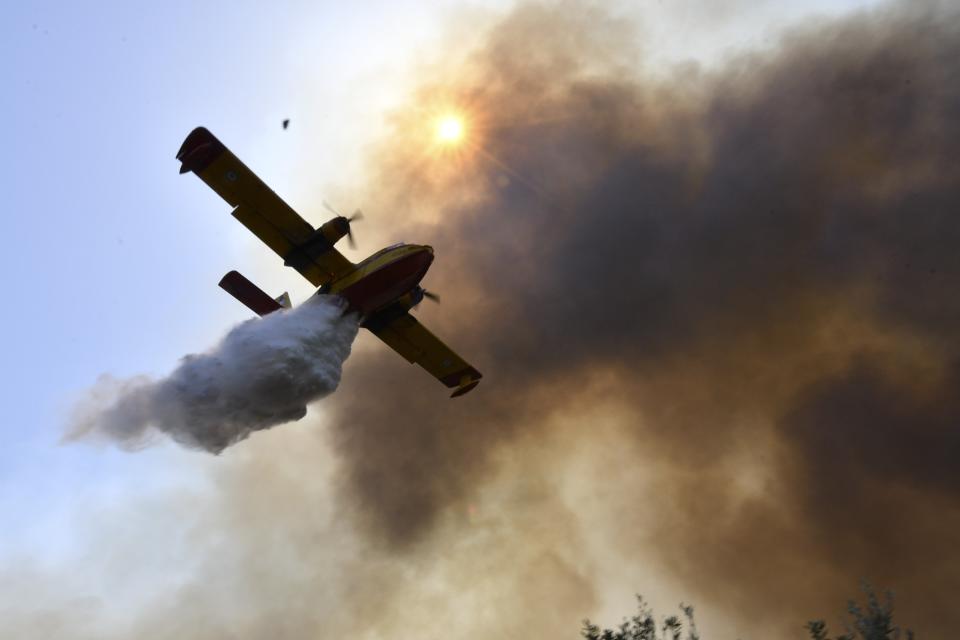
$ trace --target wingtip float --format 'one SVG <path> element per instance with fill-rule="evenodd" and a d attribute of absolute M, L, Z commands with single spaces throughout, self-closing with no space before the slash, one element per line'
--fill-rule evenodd
<path fill-rule="evenodd" d="M 203 126 L 197 127 L 185 139 L 176 156 L 181 163 L 180 173 L 193 172 L 233 207 L 232 215 L 279 255 L 287 266 L 292 267 L 318 288 L 317 295 L 338 295 L 345 300 L 349 310 L 361 314 L 361 324 L 411 363 L 417 364 L 453 391 L 451 397 L 459 397 L 474 389 L 483 376 L 414 318 L 409 312 L 425 298 L 437 299 L 418 285 L 434 260 L 433 247 L 400 243 L 384 248 L 357 264 L 351 262 L 333 246 L 342 238 L 351 236 L 350 223 L 359 219 L 359 214 L 348 218 L 339 215 L 315 230 Z M 218 285 L 261 317 L 289 306 L 289 295 L 273 298 L 236 271 L 230 271 Z"/>

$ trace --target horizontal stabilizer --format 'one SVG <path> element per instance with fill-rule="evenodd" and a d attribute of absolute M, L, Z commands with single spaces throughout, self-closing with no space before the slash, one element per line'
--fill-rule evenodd
<path fill-rule="evenodd" d="M 219 282 L 219 286 L 230 294 L 259 316 L 264 316 L 286 306 L 275 300 L 238 272 L 234 270 L 225 275 Z M 289 304 L 289 297 L 286 302 Z"/>

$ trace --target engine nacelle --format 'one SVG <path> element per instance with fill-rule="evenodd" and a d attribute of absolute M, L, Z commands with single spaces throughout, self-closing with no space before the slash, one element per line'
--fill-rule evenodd
<path fill-rule="evenodd" d="M 410 311 L 422 301 L 426 292 L 422 287 L 416 286 L 412 290 L 401 296 L 394 302 L 385 308 L 381 309 L 366 317 L 360 325 L 374 331 L 388 325 L 394 320 Z"/>
<path fill-rule="evenodd" d="M 411 310 L 419 304 L 423 300 L 425 292 L 423 288 L 418 286 L 413 289 L 399 298 L 396 303 L 405 311 Z"/>
<path fill-rule="evenodd" d="M 298 268 L 308 263 L 313 259 L 332 249 L 337 241 L 350 233 L 350 221 L 345 217 L 339 216 L 328 221 L 315 231 L 305 243 L 297 247 L 285 257 L 284 262 L 285 266 L 291 266 Z"/>
<path fill-rule="evenodd" d="M 317 235 L 321 235 L 328 242 L 329 247 L 333 247 L 337 242 L 350 232 L 350 222 L 346 217 L 338 216 L 324 223 L 317 231 Z"/>

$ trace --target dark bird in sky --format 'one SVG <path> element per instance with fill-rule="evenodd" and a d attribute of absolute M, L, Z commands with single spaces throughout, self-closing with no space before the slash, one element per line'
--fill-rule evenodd
<path fill-rule="evenodd" d="M 282 122 L 282 127 L 285 131 L 288 127 L 290 122 L 290 119 L 284 119 Z"/>

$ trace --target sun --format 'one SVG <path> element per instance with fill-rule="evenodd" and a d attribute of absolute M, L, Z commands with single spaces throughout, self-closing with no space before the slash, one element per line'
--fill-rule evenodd
<path fill-rule="evenodd" d="M 464 124 L 462 118 L 456 115 L 448 114 L 438 119 L 436 124 L 435 135 L 438 142 L 447 145 L 454 145 L 458 143 L 463 139 L 464 133 Z"/>

